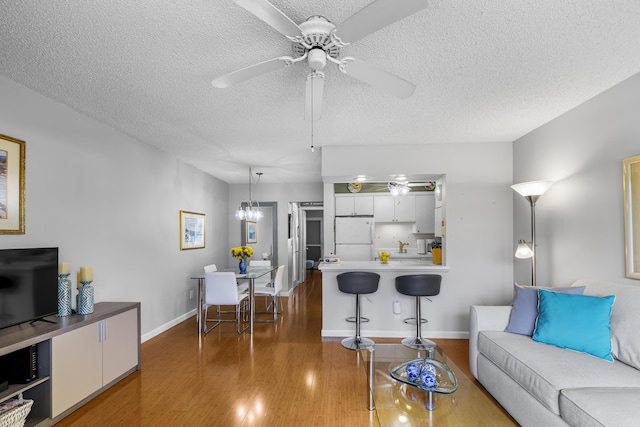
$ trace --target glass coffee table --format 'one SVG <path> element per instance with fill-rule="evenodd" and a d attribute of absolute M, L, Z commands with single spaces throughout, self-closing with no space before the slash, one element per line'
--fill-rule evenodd
<path fill-rule="evenodd" d="M 429 426 L 496 425 L 515 425 L 510 417 L 477 385 L 450 360 L 438 346 L 431 354 L 424 350 L 420 351 L 408 348 L 401 344 L 375 344 L 372 348 L 358 350 L 366 372 L 369 397 L 367 408 L 373 411 L 374 424 L 382 427 Z M 438 386 L 429 391 L 407 384 L 407 376 L 397 379 L 393 378 L 406 371 L 407 362 L 426 358 L 433 359 L 438 371 Z"/>

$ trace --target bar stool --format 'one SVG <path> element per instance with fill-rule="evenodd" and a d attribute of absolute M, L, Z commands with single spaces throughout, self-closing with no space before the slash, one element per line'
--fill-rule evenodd
<path fill-rule="evenodd" d="M 416 317 L 404 319 L 404 323 L 412 323 L 415 319 L 416 325 L 416 338 L 411 337 L 402 340 L 402 344 L 410 348 L 418 350 L 427 350 L 431 355 L 437 344 L 432 341 L 422 338 L 421 331 L 421 324 L 428 320 L 421 318 L 421 305 L 420 298 L 425 297 L 438 295 L 440 291 L 442 276 L 433 274 L 421 274 L 417 275 L 408 275 L 396 277 L 395 283 L 396 289 L 399 293 L 410 296 L 414 296 L 416 300 Z"/>
<path fill-rule="evenodd" d="M 342 344 L 346 349 L 357 350 L 374 345 L 374 341 L 366 338 L 361 338 L 360 333 L 361 321 L 368 322 L 370 319 L 361 317 L 360 312 L 360 294 L 369 294 L 377 291 L 380 277 L 378 274 L 369 272 L 348 272 L 337 275 L 338 287 L 341 292 L 356 295 L 356 312 L 355 316 L 346 318 L 347 321 L 356 323 L 356 332 L 355 337 L 349 337 L 342 340 Z"/>

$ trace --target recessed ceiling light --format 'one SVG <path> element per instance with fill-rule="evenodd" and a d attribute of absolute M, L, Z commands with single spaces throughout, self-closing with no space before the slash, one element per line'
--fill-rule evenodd
<path fill-rule="evenodd" d="M 362 175 L 359 175 L 356 177 L 356 181 L 361 182 L 367 181 L 366 180 L 366 176 Z"/>

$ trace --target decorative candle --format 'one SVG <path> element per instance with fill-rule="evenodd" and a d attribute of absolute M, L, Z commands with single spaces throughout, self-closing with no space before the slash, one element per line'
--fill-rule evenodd
<path fill-rule="evenodd" d="M 60 262 L 58 266 L 58 274 L 70 274 L 70 264 L 67 262 Z"/>
<path fill-rule="evenodd" d="M 83 267 L 80 267 L 79 276 L 81 281 L 93 281 L 93 276 L 92 267 L 85 266 L 81 266 Z"/>

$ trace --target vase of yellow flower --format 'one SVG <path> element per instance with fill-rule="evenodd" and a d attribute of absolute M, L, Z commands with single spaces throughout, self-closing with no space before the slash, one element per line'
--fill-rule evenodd
<path fill-rule="evenodd" d="M 251 257 L 253 253 L 253 249 L 248 246 L 237 247 L 231 248 L 230 252 L 233 256 L 239 260 L 239 268 L 240 274 L 246 274 L 247 267 L 247 263 L 246 259 Z"/>

